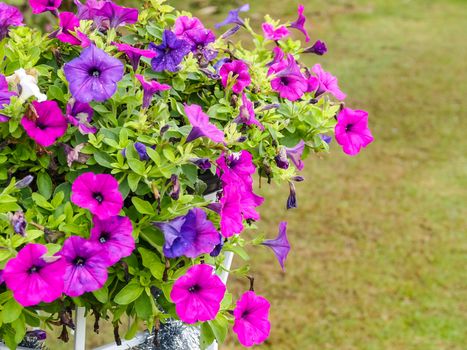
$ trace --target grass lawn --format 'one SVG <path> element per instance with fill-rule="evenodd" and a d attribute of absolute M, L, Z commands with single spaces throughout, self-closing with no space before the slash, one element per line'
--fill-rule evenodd
<path fill-rule="evenodd" d="M 298 185 L 299 209 L 285 213 L 288 188 L 265 187 L 261 190 L 267 199 L 262 210 L 263 220 L 258 226 L 271 237 L 276 236 L 279 220 L 289 220 L 289 236 L 292 246 L 286 274 L 282 273 L 271 252 L 260 248 L 253 250 L 252 270 L 256 277 L 256 290 L 271 300 L 272 333 L 270 339 L 258 349 L 290 350 L 467 350 L 467 175 L 467 88 L 466 1 L 417 0 L 303 0 L 312 24 L 312 38 L 326 41 L 331 52 L 323 58 L 309 57 L 309 64 L 318 61 L 340 78 L 342 88 L 348 95 L 347 106 L 369 110 L 370 123 L 376 142 L 355 158 L 346 157 L 334 142 L 330 156 L 309 158 L 303 173 L 307 181 Z M 278 18 L 294 19 L 297 1 L 251 0 L 253 18 L 259 23 L 263 14 L 269 13 Z M 203 13 L 203 8 L 186 1 L 168 1 L 197 14 Z M 231 282 L 236 294 L 245 291 L 248 282 L 233 278 Z M 224 14 L 236 1 L 214 1 Z M 210 25 L 223 15 L 201 16 Z M 223 349 L 241 349 L 233 338 Z"/>

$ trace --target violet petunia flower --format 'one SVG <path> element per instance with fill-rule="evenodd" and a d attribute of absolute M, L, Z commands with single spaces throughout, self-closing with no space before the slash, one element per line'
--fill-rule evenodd
<path fill-rule="evenodd" d="M 153 224 L 163 232 L 165 238 L 165 242 L 163 248 L 164 255 L 169 258 L 174 258 L 184 256 L 191 258 L 196 258 L 203 254 L 209 254 L 220 242 L 220 236 L 212 222 L 208 220 L 205 212 L 199 208 L 193 208 L 186 215 L 176 218 L 168 222 L 156 222 Z"/>
<path fill-rule="evenodd" d="M 171 292 L 170 297 L 175 304 L 176 312 L 180 319 L 187 324 L 193 324 L 197 322 L 202 322 L 214 320 L 220 309 L 220 304 L 226 292 L 226 287 L 219 277 L 213 273 L 214 270 L 212 266 L 205 264 L 195 265 L 188 269 L 186 273 L 175 281 Z"/>
<path fill-rule="evenodd" d="M 291 101 L 295 101 L 301 98 L 308 89 L 308 83 L 307 81 L 301 72 L 300 68 L 292 54 L 288 54 L 287 59 L 274 64 L 269 68 L 268 75 L 272 75 L 271 86 L 274 91 L 278 92 L 281 98 L 285 98 Z"/>
<path fill-rule="evenodd" d="M 316 92 L 315 96 L 317 97 L 325 93 L 329 93 L 335 96 L 335 98 L 341 101 L 346 98 L 346 94 L 341 91 L 338 85 L 338 81 L 336 77 L 335 77 L 330 73 L 323 70 L 320 64 L 315 64 L 312 68 L 313 73 L 315 73 L 317 77 L 319 82 L 319 86 Z"/>
<path fill-rule="evenodd" d="M 104 51 L 93 45 L 83 50 L 80 56 L 76 58 L 64 65 L 64 71 L 71 93 L 76 100 L 87 103 L 93 100 L 102 102 L 110 98 L 117 91 L 117 83 L 123 78 L 124 66 L 121 61 L 109 55 Z"/>
<path fill-rule="evenodd" d="M 303 53 L 313 53 L 320 56 L 324 55 L 327 51 L 327 47 L 325 43 L 325 42 L 318 40 L 314 43 L 314 45 L 304 50 Z"/>
<path fill-rule="evenodd" d="M 279 225 L 279 233 L 277 238 L 270 240 L 266 240 L 261 244 L 269 247 L 273 251 L 277 258 L 284 272 L 285 270 L 285 262 L 289 253 L 291 248 L 287 236 L 287 222 L 281 222 Z"/>
<path fill-rule="evenodd" d="M 15 233 L 19 234 L 24 237 L 26 236 L 26 231 L 27 223 L 23 211 L 16 211 L 10 218 L 10 223 L 12 226 Z"/>
<path fill-rule="evenodd" d="M 48 147 L 54 144 L 56 140 L 64 135 L 67 129 L 67 122 L 56 101 L 47 101 L 41 102 L 33 101 L 32 104 L 27 112 L 21 120 L 21 124 L 25 130 L 27 135 L 38 144 L 44 147 Z"/>
<path fill-rule="evenodd" d="M 100 17 L 108 22 L 110 28 L 117 28 L 117 27 L 136 23 L 138 20 L 138 9 L 134 8 L 128 8 L 117 5 L 111 1 L 106 1 L 102 6 L 94 11 L 93 16 Z"/>
<path fill-rule="evenodd" d="M 263 343 L 269 337 L 271 325 L 269 319 L 270 304 L 268 300 L 252 291 L 247 291 L 237 302 L 234 311 L 234 318 L 235 318 L 233 330 L 237 335 L 240 343 L 245 347 L 249 347 Z"/>
<path fill-rule="evenodd" d="M 108 276 L 107 269 L 111 264 L 108 252 L 102 248 L 101 244 L 93 241 L 90 241 L 78 236 L 72 236 L 64 241 L 61 251 L 56 255 L 60 255 L 65 262 L 66 268 L 63 278 L 64 284 L 64 294 L 74 298 L 82 295 L 87 292 L 91 292 L 102 288 L 106 281 Z"/>
<path fill-rule="evenodd" d="M 320 134 L 319 136 L 321 139 L 322 140 L 328 144 L 330 144 L 332 141 L 332 137 L 324 134 Z"/>
<path fill-rule="evenodd" d="M 155 94 L 161 91 L 166 91 L 171 89 L 171 86 L 166 84 L 162 84 L 156 81 L 157 80 L 146 81 L 144 77 L 142 75 L 136 74 L 135 76 L 140 82 L 143 88 L 144 93 L 143 94 L 143 108 L 148 108 L 154 95 Z"/>
<path fill-rule="evenodd" d="M 263 31 L 265 35 L 266 39 L 277 41 L 287 37 L 290 33 L 286 26 L 280 26 L 276 29 L 273 24 L 267 23 L 263 23 L 262 26 Z"/>
<path fill-rule="evenodd" d="M 93 219 L 93 227 L 91 230 L 89 240 L 100 244 L 101 249 L 107 252 L 108 258 L 108 262 L 111 266 L 123 258 L 130 256 L 135 248 L 135 241 L 132 235 L 133 227 L 129 217 L 115 216 L 102 220 L 95 216 Z"/>
<path fill-rule="evenodd" d="M 228 86 L 233 80 L 234 82 L 232 89 L 233 92 L 239 94 L 251 83 L 251 79 L 248 66 L 244 61 L 240 60 L 234 60 L 234 61 L 223 64 L 219 71 L 222 80 L 222 84 L 224 88 Z"/>
<path fill-rule="evenodd" d="M 9 89 L 8 83 L 5 77 L 1 73 L 0 75 L 0 110 L 4 108 L 4 106 L 10 104 L 10 100 L 12 96 L 17 96 L 17 92 L 9 91 Z M 3 122 L 8 122 L 9 118 L 8 117 L 1 114 L 0 115 L 0 123 Z"/>
<path fill-rule="evenodd" d="M 73 182 L 72 187 L 71 201 L 77 206 L 88 209 L 93 214 L 97 216 L 101 219 L 106 219 L 110 217 L 118 215 L 123 206 L 123 197 L 119 191 L 118 182 L 112 175 L 104 174 L 95 174 L 91 172 L 80 174 Z"/>
<path fill-rule="evenodd" d="M 288 169 L 289 167 L 289 163 L 285 147 L 281 147 L 279 150 L 278 154 L 275 157 L 275 161 L 277 166 L 282 169 Z"/>
<path fill-rule="evenodd" d="M 9 28 L 15 26 L 23 26 L 23 16 L 19 10 L 15 7 L 2 2 L 0 2 L 0 41 L 8 35 Z"/>
<path fill-rule="evenodd" d="M 25 307 L 39 304 L 41 302 L 50 303 L 57 299 L 61 296 L 64 286 L 63 278 L 65 271 L 65 264 L 63 258 L 57 257 L 47 258 L 45 256 L 47 252 L 47 247 L 40 244 L 28 244 L 20 250 L 16 256 L 8 261 L 3 271 L 3 278 L 8 288 L 13 292 L 13 296 L 18 303 Z"/>
<path fill-rule="evenodd" d="M 292 161 L 295 166 L 299 171 L 303 170 L 304 166 L 304 164 L 301 158 L 302 158 L 302 154 L 304 150 L 305 146 L 305 143 L 302 139 L 297 145 L 291 148 L 286 147 L 285 150 L 288 158 Z"/>
<path fill-rule="evenodd" d="M 209 121 L 209 116 L 203 112 L 201 106 L 194 104 L 192 105 L 185 105 L 184 109 L 190 123 L 193 127 L 190 133 L 187 137 L 186 142 L 190 142 L 200 137 L 204 137 L 208 138 L 214 142 L 220 143 L 224 141 L 224 132 L 215 125 Z"/>
<path fill-rule="evenodd" d="M 335 137 L 338 144 L 341 145 L 345 153 L 352 156 L 357 155 L 360 151 L 363 148 L 374 141 L 372 134 L 368 126 L 368 112 L 361 110 L 353 110 L 349 108 L 345 108 L 337 115 L 337 124 L 335 127 Z"/>
<path fill-rule="evenodd" d="M 139 156 L 140 160 L 145 161 L 149 160 L 150 158 L 147 152 L 147 146 L 140 142 L 135 142 L 134 145 L 134 147 Z"/>
<path fill-rule="evenodd" d="M 141 57 L 152 58 L 153 58 L 158 54 L 152 50 L 150 50 L 140 49 L 124 43 L 115 43 L 114 41 L 113 45 L 117 47 L 117 48 L 120 52 L 124 52 L 127 56 L 134 71 L 136 71 L 138 68 L 140 61 Z"/>
<path fill-rule="evenodd" d="M 92 120 L 94 112 L 91 106 L 87 103 L 76 101 L 72 101 L 67 104 L 66 117 L 69 123 L 78 128 L 79 132 L 83 135 L 89 134 L 93 134 L 97 132 L 97 128 L 90 124 Z"/>
<path fill-rule="evenodd" d="M 235 24 L 239 25 L 244 26 L 245 24 L 244 20 L 239 16 L 240 12 L 246 12 L 250 10 L 250 8 L 249 4 L 246 4 L 236 9 L 229 11 L 227 18 L 223 21 L 215 25 L 215 28 L 218 29 L 224 26 L 231 24 Z"/>
<path fill-rule="evenodd" d="M 287 204 L 286 206 L 287 210 L 293 209 L 298 207 L 297 203 L 297 199 L 295 185 L 293 182 L 289 182 L 289 195 L 287 200 Z"/>
<path fill-rule="evenodd" d="M 30 5 L 32 9 L 33 14 L 37 14 L 42 13 L 47 11 L 56 12 L 59 7 L 60 7 L 62 0 L 29 0 Z"/>
<path fill-rule="evenodd" d="M 224 241 L 222 235 L 219 234 L 220 239 L 220 243 L 216 245 L 212 251 L 211 251 L 210 255 L 211 257 L 215 257 L 219 256 L 222 250 L 224 245 Z"/>
<path fill-rule="evenodd" d="M 211 169 L 212 165 L 209 158 L 198 158 L 194 159 L 190 159 L 189 161 L 195 165 L 200 169 L 203 170 L 207 170 Z"/>
<path fill-rule="evenodd" d="M 242 106 L 240 106 L 240 113 L 238 117 L 233 121 L 237 123 L 238 124 L 244 124 L 249 126 L 254 125 L 258 126 L 259 130 L 264 130 L 264 126 L 256 119 L 256 115 L 254 109 L 253 103 L 249 100 L 244 92 L 242 94 Z"/>
<path fill-rule="evenodd" d="M 290 27 L 298 30 L 302 32 L 305 36 L 306 42 L 310 42 L 310 38 L 307 30 L 305 27 L 306 18 L 303 13 L 304 13 L 304 6 L 299 4 L 298 9 L 298 17 L 296 21 L 290 24 Z"/>
<path fill-rule="evenodd" d="M 76 28 L 79 28 L 80 24 L 80 20 L 76 17 L 74 13 L 70 12 L 61 12 L 59 15 L 59 20 L 60 32 L 56 36 L 56 38 L 63 42 L 68 43 L 72 45 L 81 45 L 82 41 L 78 37 L 71 32 L 76 32 Z"/>
<path fill-rule="evenodd" d="M 179 70 L 179 66 L 185 57 L 191 50 L 191 45 L 186 40 L 180 39 L 170 30 L 166 30 L 163 32 L 162 43 L 159 45 L 155 45 L 154 43 L 150 43 L 149 48 L 155 51 L 157 55 L 151 60 L 152 69 L 156 72 L 160 72 L 166 70 L 171 72 L 175 72 Z"/>

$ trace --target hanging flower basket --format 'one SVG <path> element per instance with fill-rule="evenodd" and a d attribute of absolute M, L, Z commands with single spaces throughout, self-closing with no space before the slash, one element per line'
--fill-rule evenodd
<path fill-rule="evenodd" d="M 146 339 L 171 326 L 194 327 L 200 349 L 223 343 L 230 327 L 240 343 L 247 347 L 264 342 L 270 334 L 268 298 L 257 293 L 246 265 L 230 272 L 231 255 L 238 255 L 240 264 L 248 258 L 245 247 L 252 244 L 257 249 L 272 249 L 283 269 L 289 250 L 286 222 L 278 222 L 279 236 L 267 240 L 259 233 L 250 242 L 241 233 L 254 229 L 253 222 L 260 219 L 258 208 L 265 200 L 257 194 L 256 182 L 290 186 L 290 197 L 284 200 L 284 210 L 297 207 L 294 182 L 302 181 L 303 158 L 314 153 L 327 152 L 333 136 L 346 154 L 354 155 L 373 141 L 366 112 L 344 107 L 345 94 L 339 89 L 337 79 L 317 63 L 309 67 L 299 60 L 308 54 L 317 61 L 328 49 L 319 39 L 311 46 L 303 6 L 299 6 L 297 20 L 282 23 L 267 17 L 259 31 L 244 17 L 250 6 L 246 5 L 234 10 L 212 30 L 186 12 L 178 12 L 162 0 L 143 1 L 138 8 L 126 8 L 109 1 L 75 1 L 74 13 L 60 10 L 61 1 L 32 0 L 27 14 L 0 2 L 0 314 L 0 338 L 11 350 L 25 340 L 27 330 L 59 328 L 61 341 L 68 341 L 71 330 L 77 335 L 76 349 L 84 349 L 84 339 L 79 336 L 85 314 L 95 319 L 95 330 L 104 319 L 113 323 L 116 344 L 135 337 L 142 324 L 148 329 Z M 245 293 L 238 298 L 228 292 L 225 275 L 229 272 L 245 280 Z M 32 20 L 51 21 L 44 29 L 23 22 L 32 16 Z M 119 327 L 124 318 L 132 321 L 125 333 Z"/>

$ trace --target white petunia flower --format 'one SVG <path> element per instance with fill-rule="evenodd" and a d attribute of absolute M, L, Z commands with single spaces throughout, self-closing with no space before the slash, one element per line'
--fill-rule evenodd
<path fill-rule="evenodd" d="M 34 76 L 26 73 L 26 72 L 23 68 L 19 68 L 21 69 L 16 70 L 14 74 L 8 77 L 7 76 L 7 81 L 16 83 L 18 87 L 19 96 L 19 100 L 23 102 L 30 98 L 32 96 L 36 97 L 39 102 L 47 101 L 47 96 L 41 93 L 37 84 L 37 78 Z"/>

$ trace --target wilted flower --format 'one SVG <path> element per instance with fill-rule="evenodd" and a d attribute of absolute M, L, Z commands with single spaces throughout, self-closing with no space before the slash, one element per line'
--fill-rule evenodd
<path fill-rule="evenodd" d="M 314 45 L 309 48 L 306 49 L 302 52 L 307 53 L 313 53 L 317 55 L 324 55 L 327 51 L 327 47 L 325 43 L 319 40 L 317 40 Z"/>
<path fill-rule="evenodd" d="M 93 16 L 101 17 L 109 22 L 109 28 L 115 28 L 124 25 L 133 24 L 138 21 L 138 10 L 135 8 L 127 8 L 117 5 L 111 1 L 107 1 L 99 8 L 95 9 Z"/>
<path fill-rule="evenodd" d="M 37 14 L 48 11 L 54 12 L 55 11 L 60 7 L 62 0 L 29 0 L 30 5 L 34 14 Z"/>
<path fill-rule="evenodd" d="M 138 68 L 140 61 L 141 57 L 152 58 L 156 57 L 156 53 L 152 50 L 150 50 L 140 49 L 127 44 L 121 43 L 115 43 L 114 41 L 113 45 L 116 46 L 119 51 L 124 52 L 127 56 L 134 71 L 136 71 Z"/>
<path fill-rule="evenodd" d="M 293 55 L 289 54 L 286 60 L 282 60 L 279 62 L 272 65 L 268 71 L 268 75 L 272 75 L 271 86 L 275 91 L 279 92 L 280 98 L 285 98 L 291 101 L 295 101 L 301 98 L 308 88 L 308 84 L 301 71 Z"/>
<path fill-rule="evenodd" d="M 222 79 L 222 85 L 225 87 L 234 80 L 235 82 L 232 87 L 232 91 L 238 94 L 242 92 L 246 87 L 250 85 L 251 81 L 248 65 L 244 61 L 240 60 L 235 60 L 235 61 L 224 63 L 220 69 L 219 73 Z"/>
<path fill-rule="evenodd" d="M 182 62 L 184 58 L 191 50 L 191 45 L 186 40 L 180 39 L 170 30 L 165 30 L 163 34 L 161 45 L 156 45 L 152 42 L 148 47 L 156 52 L 156 56 L 151 60 L 152 69 L 157 72 L 163 71 L 165 70 L 173 72 L 178 71 L 180 63 Z"/>
<path fill-rule="evenodd" d="M 234 121 L 239 124 L 244 124 L 249 126 L 253 125 L 257 125 L 260 130 L 264 130 L 264 126 L 256 119 L 256 115 L 254 109 L 253 103 L 249 100 L 244 92 L 242 94 L 242 106 L 240 106 L 240 113 L 239 115 Z"/>
<path fill-rule="evenodd" d="M 283 270 L 285 271 L 284 265 L 288 255 L 291 247 L 287 238 L 287 222 L 281 222 L 279 226 L 279 233 L 276 239 L 270 240 L 265 240 L 262 244 L 272 249 L 278 260 Z"/>
<path fill-rule="evenodd" d="M 20 11 L 15 7 L 2 2 L 0 2 L 0 40 L 6 37 L 8 33 L 9 27 L 14 26 L 23 26 L 23 17 Z"/>
<path fill-rule="evenodd" d="M 345 153 L 349 155 L 353 156 L 359 153 L 361 149 L 374 141 L 372 134 L 368 126 L 368 112 L 361 110 L 353 110 L 349 108 L 345 108 L 339 113 L 337 118 L 338 122 L 335 128 L 335 137 L 337 142 L 342 146 Z"/>
<path fill-rule="evenodd" d="M 91 106 L 87 103 L 72 100 L 67 104 L 66 117 L 69 123 L 78 128 L 79 132 L 84 135 L 97 132 L 97 128 L 91 125 L 90 123 L 92 119 L 94 112 Z"/>
<path fill-rule="evenodd" d="M 172 187 L 169 193 L 169 196 L 174 200 L 178 200 L 180 195 L 180 183 L 178 175 L 172 174 L 170 179 L 170 183 Z"/>
<path fill-rule="evenodd" d="M 12 226 L 15 233 L 19 234 L 24 237 L 25 235 L 26 237 L 26 232 L 25 232 L 27 225 L 23 211 L 16 211 L 10 218 L 10 222 Z"/>
<path fill-rule="evenodd" d="M 296 29 L 300 31 L 305 35 L 306 41 L 307 42 L 311 41 L 307 30 L 305 27 L 306 18 L 303 13 L 304 13 L 304 6 L 299 4 L 298 9 L 298 17 L 296 21 L 290 24 L 290 27 Z"/>
<path fill-rule="evenodd" d="M 192 130 L 188 136 L 186 141 L 190 142 L 200 137 L 206 137 L 210 139 L 215 142 L 224 142 L 224 132 L 218 129 L 214 124 L 210 123 L 208 115 L 204 113 L 199 105 L 194 104 L 192 105 L 185 105 L 184 109 L 187 116 L 191 125 L 193 126 Z"/>
<path fill-rule="evenodd" d="M 290 34 L 288 29 L 284 26 L 281 26 L 277 28 L 275 28 L 272 24 L 268 23 L 263 23 L 262 26 L 263 31 L 267 39 L 277 41 L 282 39 Z"/>
<path fill-rule="evenodd" d="M 143 108 L 148 108 L 154 95 L 155 94 L 161 91 L 166 91 L 171 89 L 171 86 L 166 84 L 162 84 L 156 81 L 157 80 L 146 81 L 144 77 L 142 75 L 136 74 L 135 75 L 135 76 L 140 82 L 143 88 Z"/>
<path fill-rule="evenodd" d="M 236 9 L 229 11 L 227 18 L 223 21 L 215 25 L 215 28 L 218 29 L 226 25 L 233 24 L 244 26 L 244 22 L 245 23 L 243 19 L 239 17 L 240 12 L 246 12 L 250 10 L 250 8 L 249 4 L 246 4 Z"/>
<path fill-rule="evenodd" d="M 81 150 L 85 147 L 86 143 L 83 143 L 79 144 L 74 147 L 72 147 L 67 144 L 62 144 L 66 156 L 67 164 L 70 168 L 74 162 L 85 164 L 90 157 L 90 155 L 81 153 Z"/>
<path fill-rule="evenodd" d="M 29 74 L 28 75 L 22 67 L 14 72 L 14 74 L 6 78 L 7 82 L 12 82 L 18 85 L 18 89 L 20 93 L 19 98 L 20 102 L 24 102 L 33 96 L 40 102 L 47 101 L 47 96 L 41 93 L 37 84 L 37 77 L 33 75 Z"/>
<path fill-rule="evenodd" d="M 282 169 L 288 169 L 289 167 L 289 163 L 285 147 L 281 147 L 279 150 L 279 152 L 275 157 L 275 161 L 277 166 Z"/>
<path fill-rule="evenodd" d="M 312 67 L 312 71 L 315 73 L 319 81 L 319 86 L 317 90 L 315 96 L 319 96 L 324 93 L 328 92 L 335 96 L 335 98 L 339 100 L 343 100 L 346 98 L 346 94 L 341 91 L 338 85 L 338 81 L 336 77 L 335 77 L 330 73 L 323 70 L 320 64 L 317 64 Z"/>
<path fill-rule="evenodd" d="M 22 189 L 27 187 L 31 184 L 34 179 L 35 178 L 31 175 L 28 175 L 26 176 L 17 182 L 16 181 L 15 187 L 18 189 Z"/>
<path fill-rule="evenodd" d="M 287 206 L 286 206 L 288 210 L 290 209 L 297 208 L 297 202 L 295 186 L 293 182 L 289 182 L 289 196 L 287 202 Z"/>

